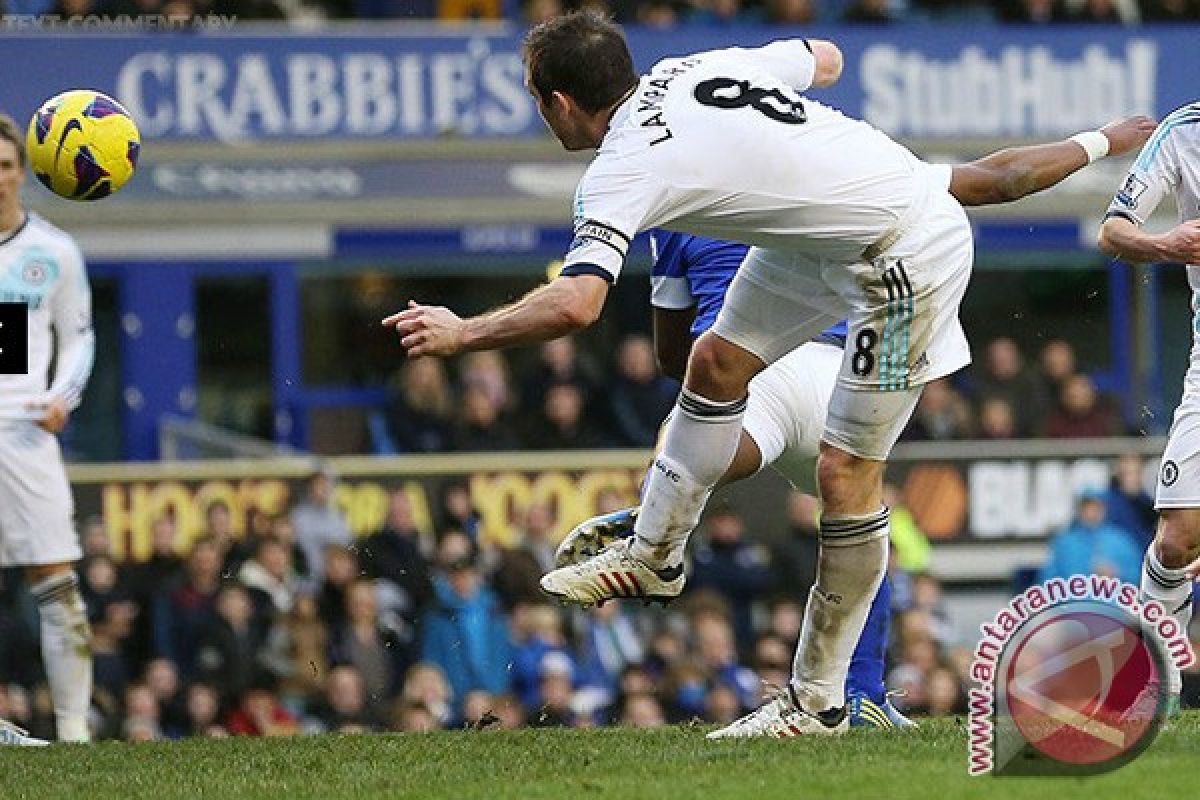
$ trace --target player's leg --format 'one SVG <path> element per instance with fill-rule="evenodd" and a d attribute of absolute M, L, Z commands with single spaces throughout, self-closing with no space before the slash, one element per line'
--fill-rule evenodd
<path fill-rule="evenodd" d="M 57 563 L 26 568 L 31 592 L 38 605 L 40 621 L 42 656 L 54 706 L 59 741 L 85 742 L 90 739 L 87 717 L 91 697 L 92 677 L 91 638 L 86 609 L 79 589 L 77 577 L 72 563 Z"/>
<path fill-rule="evenodd" d="M 734 281 L 713 330 L 702 336 L 691 351 L 684 387 L 664 433 L 662 449 L 650 469 L 643 493 L 643 504 L 635 522 L 635 534 L 631 542 L 620 542 L 582 563 L 550 572 L 540 581 L 544 591 L 558 598 L 591 606 L 616 596 L 667 599 L 683 591 L 682 553 L 712 490 L 731 464 L 738 449 L 750 380 L 766 365 L 818 333 L 828 318 L 794 297 L 811 298 L 814 292 L 795 291 L 790 297 L 745 276 L 759 267 L 788 271 L 792 256 L 773 256 L 753 248 Z M 839 298 L 818 284 L 814 287 L 837 302 Z M 768 264 L 772 258 L 786 263 Z"/>
<path fill-rule="evenodd" d="M 562 540 L 555 550 L 555 566 L 559 568 L 576 564 L 596 555 L 606 547 L 620 540 L 632 537 L 640 505 L 595 516 L 577 524 Z M 734 458 L 718 486 L 744 479 L 758 473 L 763 465 L 763 459 L 756 441 L 743 430 Z M 746 417 L 751 415 L 754 405 L 754 391 L 752 387 Z"/>
<path fill-rule="evenodd" d="M 643 491 L 643 503 L 635 521 L 634 537 L 617 542 L 580 564 L 551 571 L 539 581 L 543 591 L 562 600 L 591 606 L 617 596 L 667 601 L 681 594 L 684 586 L 683 554 L 687 539 L 696 524 L 713 488 L 733 460 L 741 437 L 741 422 L 746 406 L 746 389 L 750 379 L 764 366 L 756 356 L 707 332 L 692 349 L 685 385 L 664 433 L 662 450 L 653 461 Z"/>
<path fill-rule="evenodd" d="M 38 603 L 43 661 L 55 711 L 59 741 L 88 741 L 87 714 L 91 698 L 92 676 L 90 630 L 73 563 L 82 557 L 73 523 L 73 504 L 56 437 L 30 423 L 7 426 L 0 433 L 0 526 L 5 532 L 0 560 L 5 564 L 24 566 L 31 593 Z"/>
<path fill-rule="evenodd" d="M 648 476 L 631 550 L 635 557 L 656 568 L 669 568 L 681 564 L 687 539 L 697 523 L 709 495 L 733 460 L 738 448 L 750 381 L 765 365 L 758 356 L 710 331 L 701 336 L 692 349 L 685 380 L 676 409 L 666 427 L 662 449 L 654 461 Z"/>
<path fill-rule="evenodd" d="M 821 283 L 819 262 L 804 261 L 795 255 L 751 248 L 727 292 L 725 301 L 712 329 L 698 340 L 691 352 L 678 406 L 667 427 L 662 448 L 649 474 L 631 552 L 652 566 L 681 564 L 685 545 L 712 490 L 728 469 L 738 449 L 751 380 L 769 365 L 818 334 L 843 307 L 840 298 Z"/>
<path fill-rule="evenodd" d="M 831 343 L 814 343 L 803 345 L 770 366 L 751 383 L 749 404 L 744 425 L 749 438 L 761 447 L 763 465 L 770 464 L 800 491 L 815 493 L 815 464 L 826 421 L 826 413 L 842 364 L 844 348 Z M 907 727 L 913 725 L 887 699 L 884 683 L 885 658 L 891 614 L 889 581 L 885 576 L 871 603 L 863 629 L 851 657 L 845 691 L 849 700 L 851 725 L 886 728 Z"/>
<path fill-rule="evenodd" d="M 1200 508 L 1162 509 L 1155 539 L 1147 550 L 1142 569 L 1141 589 L 1147 599 L 1157 600 L 1179 625 L 1180 630 L 1186 632 L 1190 626 L 1193 609 L 1193 583 L 1185 568 L 1200 556 Z M 1178 713 L 1182 688 L 1182 676 L 1178 667 L 1168 659 L 1167 674 L 1168 713 Z"/>
<path fill-rule="evenodd" d="M 969 364 L 969 350 L 956 313 L 969 280 L 973 253 L 969 226 L 960 207 L 947 196 L 934 197 L 923 212 L 921 222 L 900 239 L 886 258 L 826 271 L 827 280 L 849 303 L 849 338 L 837 384 L 831 399 L 816 472 L 824 511 L 820 523 L 821 550 L 816 583 L 810 594 L 787 692 L 736 723 L 709 736 L 785 735 L 792 726 L 800 733 L 835 733 L 845 729 L 844 689 L 850 658 L 886 569 L 889 514 L 883 503 L 882 478 L 888 454 L 913 412 L 923 384 Z"/>
<path fill-rule="evenodd" d="M 1185 569 L 1200 556 L 1200 403 L 1186 395 L 1175 415 L 1163 457 L 1156 489 L 1156 503 L 1160 516 L 1155 538 L 1147 550 L 1143 563 L 1141 589 L 1146 598 L 1158 601 L 1186 633 L 1191 621 L 1193 605 L 1192 580 Z M 1167 687 L 1171 712 L 1177 709 L 1182 682 L 1179 669 L 1169 662 Z"/>
<path fill-rule="evenodd" d="M 23 729 L 4 719 L 0 719 L 0 745 L 13 746 L 45 746 L 48 742 L 31 736 Z M 5 534 L 4 516 L 0 513 L 0 566 L 8 564 Z M 4 431 L 0 427 L 0 436 L 4 436 Z M 3 499 L 3 492 L 0 490 L 0 499 Z"/>
<path fill-rule="evenodd" d="M 869 609 L 863 629 L 850 660 L 845 688 L 851 726 L 889 729 L 916 727 L 915 723 L 903 715 L 891 702 L 884 682 L 887 644 L 889 639 L 891 618 L 892 586 L 886 572 Z"/>

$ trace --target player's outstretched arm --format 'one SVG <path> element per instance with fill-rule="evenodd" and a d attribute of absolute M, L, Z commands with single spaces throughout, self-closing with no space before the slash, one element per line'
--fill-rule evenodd
<path fill-rule="evenodd" d="M 1129 219 L 1115 215 L 1105 220 L 1101 227 L 1098 238 L 1098 244 L 1101 250 L 1110 256 L 1134 263 L 1161 262 L 1175 262 L 1189 264 L 1200 264 L 1200 220 L 1187 221 L 1164 233 L 1158 234 L 1148 233 Z"/>
<path fill-rule="evenodd" d="M 532 291 L 516 302 L 465 320 L 445 307 L 423 305 L 411 300 L 408 308 L 381 320 L 384 327 L 394 327 L 401 338 L 401 344 L 408 356 L 447 356 L 462 352 L 493 349 L 554 339 L 590 326 L 600 316 L 609 286 L 608 280 L 594 275 L 584 274 L 573 276 L 561 276 Z"/>
<path fill-rule="evenodd" d="M 950 191 L 965 207 L 1010 202 L 1051 187 L 1099 157 L 1125 154 L 1141 146 L 1155 130 L 1156 123 L 1148 117 L 1134 116 L 1109 124 L 1099 131 L 1080 135 L 1083 142 L 1071 139 L 1046 144 L 1007 148 L 979 159 L 953 168 Z M 1089 145 L 1097 150 L 1089 150 Z"/>

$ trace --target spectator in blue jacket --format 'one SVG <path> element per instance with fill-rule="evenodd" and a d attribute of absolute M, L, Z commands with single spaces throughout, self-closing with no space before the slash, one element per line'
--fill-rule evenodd
<path fill-rule="evenodd" d="M 1076 520 L 1051 540 L 1049 558 L 1039 575 L 1042 581 L 1057 577 L 1065 578 L 1075 574 L 1096 574 L 1116 577 L 1135 586 L 1139 584 L 1142 555 L 1130 533 L 1108 522 L 1106 518 L 1105 492 L 1098 489 L 1088 489 L 1081 492 Z"/>
<path fill-rule="evenodd" d="M 1110 523 L 1131 533 L 1140 550 L 1144 552 L 1154 538 L 1157 519 L 1153 498 L 1146 488 L 1142 458 L 1135 454 L 1125 454 L 1119 458 L 1115 466 L 1111 484 L 1106 494 L 1107 518 Z"/>
<path fill-rule="evenodd" d="M 460 714 L 462 702 L 468 692 L 478 689 L 501 695 L 508 687 L 508 667 L 512 652 L 508 621 L 497 596 L 484 584 L 469 541 L 463 533 L 446 534 L 439 549 L 441 568 L 433 580 L 433 601 L 423 620 L 423 660 L 436 664 L 444 672 L 452 690 L 455 715 Z"/>
<path fill-rule="evenodd" d="M 538 708 L 544 701 L 541 691 L 541 687 L 547 655 L 553 653 L 565 660 L 573 677 L 575 670 L 574 658 L 567 647 L 558 610 L 548 605 L 537 605 L 524 608 L 522 614 L 514 613 L 515 618 L 523 615 L 525 619 L 524 626 L 514 623 L 514 627 L 525 627 L 524 638 L 514 649 L 510 682 L 514 692 L 528 714 L 535 715 Z"/>

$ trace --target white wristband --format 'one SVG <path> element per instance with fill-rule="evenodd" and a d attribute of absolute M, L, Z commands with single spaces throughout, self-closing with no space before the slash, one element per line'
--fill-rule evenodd
<path fill-rule="evenodd" d="M 1068 140 L 1078 143 L 1085 150 L 1090 164 L 1108 155 L 1110 147 L 1109 139 L 1105 134 L 1096 130 L 1073 134 Z"/>

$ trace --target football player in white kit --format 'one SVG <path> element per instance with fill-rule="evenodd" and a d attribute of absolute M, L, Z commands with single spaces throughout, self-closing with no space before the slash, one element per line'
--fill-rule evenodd
<path fill-rule="evenodd" d="M 1186 568 L 1200 556 L 1200 102 L 1182 107 L 1165 118 L 1143 148 L 1109 208 L 1099 235 L 1099 245 L 1107 254 L 1132 262 L 1173 262 L 1185 264 L 1193 299 L 1193 344 L 1181 401 L 1175 412 L 1158 477 L 1155 504 L 1160 516 L 1156 537 L 1148 549 L 1143 564 L 1141 588 L 1147 597 L 1159 601 L 1186 633 L 1192 617 L 1192 580 Z M 1161 234 L 1148 233 L 1141 228 L 1167 194 L 1174 194 L 1180 224 Z M 1178 668 L 1168 663 L 1168 712 L 1178 712 L 1181 678 Z"/>
<path fill-rule="evenodd" d="M 91 697 L 92 673 L 89 624 L 73 564 L 82 556 L 73 521 L 73 502 L 56 436 L 80 400 L 93 364 L 94 352 L 90 292 L 82 255 L 70 236 L 21 206 L 20 193 L 27 164 L 23 137 L 11 119 L 0 115 L 0 302 L 26 303 L 28 310 L 28 373 L 0 376 L 0 566 L 23 566 L 39 609 L 43 659 L 54 706 L 59 741 L 88 741 L 87 714 Z M 56 367 L 52 384 L 47 381 L 52 355 Z"/>
<path fill-rule="evenodd" d="M 970 361 L 956 311 L 971 274 L 971 231 L 961 207 L 947 191 L 946 172 L 925 164 L 877 130 L 799 94 L 805 88 L 832 84 L 842 72 L 841 52 L 830 42 L 793 40 L 664 60 L 639 81 L 619 28 L 598 15 L 578 12 L 534 27 L 525 43 L 528 83 L 546 122 L 567 150 L 598 149 L 577 193 L 575 239 L 560 277 L 509 306 L 464 320 L 447 309 L 416 304 L 383 322 L 396 328 L 409 355 L 444 355 L 553 338 L 592 324 L 637 232 L 656 226 L 754 245 L 734 280 L 715 324 L 691 349 L 684 388 L 649 476 L 634 536 L 577 565 L 553 571 L 541 579 L 545 592 L 587 606 L 618 596 L 671 599 L 683 589 L 682 551 L 714 484 L 729 465 L 739 442 L 749 382 L 760 370 L 841 319 L 848 319 L 849 336 L 826 419 L 817 475 L 823 506 L 820 566 L 806 611 L 791 684 L 767 705 L 718 734 L 735 736 L 841 732 L 847 728 L 843 689 L 848 660 L 886 566 L 888 513 L 882 502 L 882 475 L 887 455 L 914 408 L 924 383 L 955 371 Z M 1079 142 L 1092 158 L 1108 147 L 1103 133 L 1089 132 Z"/>

